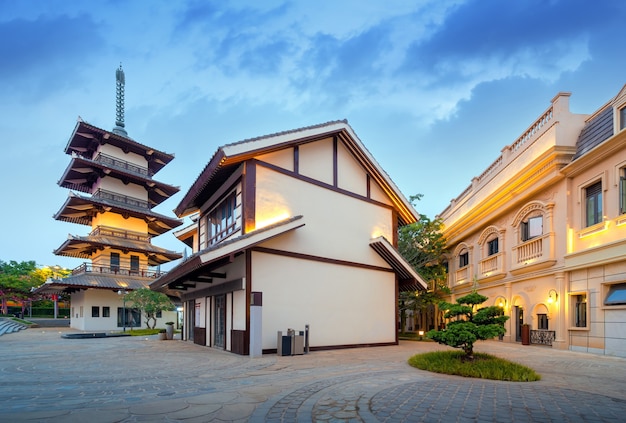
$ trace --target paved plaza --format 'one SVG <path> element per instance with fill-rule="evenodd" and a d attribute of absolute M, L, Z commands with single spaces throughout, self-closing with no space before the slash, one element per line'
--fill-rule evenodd
<path fill-rule="evenodd" d="M 228 422 L 476 422 L 609 422 L 626 421 L 626 359 L 555 350 L 548 348 L 490 341 L 477 343 L 476 351 L 490 353 L 531 367 L 543 376 L 540 382 L 518 383 L 481 380 L 434 374 L 409 367 L 406 360 L 415 353 L 447 348 L 431 342 L 402 342 L 397 346 L 314 352 L 303 356 L 283 357 L 268 355 L 258 358 L 248 358 L 180 341 L 159 341 L 156 336 L 82 339 L 64 339 L 61 334 L 76 332 L 65 328 L 37 328 L 0 337 L 0 422 Z"/>

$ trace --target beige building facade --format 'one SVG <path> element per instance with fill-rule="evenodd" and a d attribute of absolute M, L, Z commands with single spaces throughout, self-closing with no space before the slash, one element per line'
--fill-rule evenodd
<path fill-rule="evenodd" d="M 552 101 L 550 107 L 539 116 L 517 140 L 503 148 L 501 156 L 482 173 L 441 214 L 449 247 L 449 281 L 453 300 L 476 289 L 489 298 L 487 305 L 501 305 L 509 318 L 504 342 L 519 342 L 608 355 L 626 356 L 626 141 L 626 90 L 622 89 L 619 94 L 590 116 L 569 112 L 569 93 L 559 93 Z"/>
<path fill-rule="evenodd" d="M 417 220 L 417 213 L 344 120 L 256 138 L 220 147 L 174 211 L 179 217 L 192 216 L 193 224 L 174 233 L 194 251 L 184 262 L 151 284 L 151 288 L 180 298 L 185 308 L 183 338 L 198 344 L 251 356 L 278 351 L 278 331 L 304 331 L 308 327 L 308 343 L 311 349 L 397 344 L 397 296 L 400 283 L 425 284 L 397 251 L 397 227 Z"/>

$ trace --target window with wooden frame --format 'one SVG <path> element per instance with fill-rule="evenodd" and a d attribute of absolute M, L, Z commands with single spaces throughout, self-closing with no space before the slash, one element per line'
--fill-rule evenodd
<path fill-rule="evenodd" d="M 212 245 L 222 240 L 232 233 L 237 229 L 237 199 L 236 192 L 233 191 L 207 215 L 208 229 L 208 245 Z"/>
<path fill-rule="evenodd" d="M 602 198 L 602 181 L 598 181 L 585 188 L 585 227 L 590 227 L 603 221 Z"/>

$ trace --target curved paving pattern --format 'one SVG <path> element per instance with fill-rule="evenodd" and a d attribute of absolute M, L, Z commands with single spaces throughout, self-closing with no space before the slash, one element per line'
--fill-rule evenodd
<path fill-rule="evenodd" d="M 158 341 L 155 337 L 70 340 L 61 338 L 58 330 L 29 330 L 3 337 L 0 359 L 0 421 L 64 422 L 68 421 L 111 422 L 247 422 L 505 422 L 552 421 L 556 422 L 623 421 L 626 411 L 626 359 L 598 356 L 492 342 L 480 344 L 482 350 L 535 368 L 543 377 L 541 382 L 513 383 L 468 379 L 429 373 L 409 367 L 405 360 L 417 352 L 444 348 L 432 343 L 403 343 L 399 346 L 318 352 L 304 356 L 280 357 L 273 355 L 252 359 L 177 341 Z"/>

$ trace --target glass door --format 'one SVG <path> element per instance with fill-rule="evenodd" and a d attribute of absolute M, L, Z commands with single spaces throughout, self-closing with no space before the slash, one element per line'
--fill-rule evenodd
<path fill-rule="evenodd" d="M 214 346 L 220 348 L 224 349 L 225 347 L 226 314 L 226 295 L 218 295 L 214 297 L 215 301 L 214 314 Z"/>

